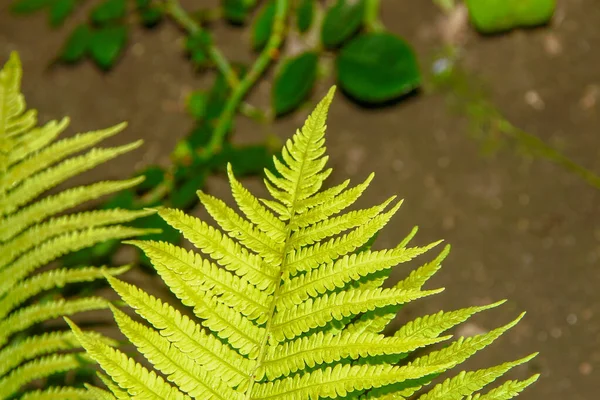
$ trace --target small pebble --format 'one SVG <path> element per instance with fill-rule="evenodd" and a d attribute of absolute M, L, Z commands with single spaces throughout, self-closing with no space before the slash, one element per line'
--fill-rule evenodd
<path fill-rule="evenodd" d="M 560 55 L 563 51 L 563 46 L 561 41 L 557 35 L 553 33 L 549 33 L 545 35 L 543 42 L 544 49 L 548 55 L 555 56 Z"/>
<path fill-rule="evenodd" d="M 593 370 L 593 366 L 588 362 L 584 362 L 579 365 L 579 371 L 582 375 L 586 375 L 586 376 L 591 374 Z"/>
<path fill-rule="evenodd" d="M 525 93 L 525 102 L 529 105 L 535 109 L 539 111 L 544 109 L 545 108 L 545 104 L 538 92 L 533 90 L 529 90 L 529 91 Z"/>

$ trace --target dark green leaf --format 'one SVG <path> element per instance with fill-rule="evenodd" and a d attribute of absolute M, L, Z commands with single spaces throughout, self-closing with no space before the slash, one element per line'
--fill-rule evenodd
<path fill-rule="evenodd" d="M 200 91 L 193 91 L 187 100 L 187 110 L 190 115 L 197 119 L 200 119 L 204 117 L 206 111 L 206 107 L 208 99 L 208 95 L 204 92 Z"/>
<path fill-rule="evenodd" d="M 204 183 L 206 177 L 204 171 L 195 170 L 190 180 L 184 181 L 182 186 L 174 188 L 170 196 L 171 205 L 176 208 L 183 209 L 187 209 L 191 207 L 199 201 L 196 192 L 203 187 Z"/>
<path fill-rule="evenodd" d="M 323 21 L 321 33 L 321 38 L 323 45 L 329 48 L 337 47 L 354 34 L 360 27 L 363 21 L 364 7 L 364 0 L 360 0 L 353 2 L 345 0 L 338 0 L 336 4 L 329 9 L 326 14 Z"/>
<path fill-rule="evenodd" d="M 337 76 L 341 87 L 349 94 L 359 100 L 372 103 L 384 102 L 397 98 L 410 92 L 419 86 L 421 79 L 416 59 L 412 49 L 403 39 L 388 33 L 371 33 L 358 36 L 342 48 L 337 60 Z"/>
<path fill-rule="evenodd" d="M 303 33 L 307 31 L 310 27 L 313 21 L 314 15 L 314 4 L 315 0 L 301 0 L 296 11 L 297 21 L 298 30 Z"/>
<path fill-rule="evenodd" d="M 18 0 L 13 2 L 11 6 L 11 10 L 16 13 L 25 14 L 31 13 L 39 10 L 50 4 L 52 0 Z"/>
<path fill-rule="evenodd" d="M 154 188 L 163 182 L 165 178 L 165 171 L 161 167 L 157 166 L 150 166 L 140 173 L 139 175 L 146 177 L 143 182 L 136 186 L 136 190 L 142 191 L 146 191 Z"/>
<path fill-rule="evenodd" d="M 102 25 L 119 19 L 125 16 L 126 8 L 126 0 L 105 0 L 93 9 L 91 16 L 93 22 L 97 24 Z"/>
<path fill-rule="evenodd" d="M 284 60 L 280 70 L 274 81 L 272 95 L 272 105 L 276 115 L 280 115 L 291 111 L 300 105 L 307 97 L 310 93 L 315 83 L 318 63 L 318 54 L 311 52 L 307 52 L 290 59 Z"/>
<path fill-rule="evenodd" d="M 113 65 L 123 49 L 126 43 L 127 35 L 127 31 L 125 26 L 108 26 L 93 32 L 90 44 L 90 51 L 93 58 L 99 66 L 105 69 L 109 69 Z"/>
<path fill-rule="evenodd" d="M 65 18 L 71 14 L 74 9 L 75 4 L 77 0 L 55 0 L 51 7 L 49 16 L 51 25 L 56 26 L 60 25 L 64 22 Z"/>
<path fill-rule="evenodd" d="M 200 149 L 208 144 L 213 133 L 213 129 L 210 123 L 204 121 L 193 129 L 188 138 L 190 147 L 190 149 Z M 193 159 L 192 155 L 189 159 Z"/>
<path fill-rule="evenodd" d="M 169 225 L 157 214 L 153 214 L 146 217 L 140 218 L 132 222 L 132 225 L 139 228 L 148 229 L 159 229 L 163 232 L 148 235 L 144 236 L 144 240 L 155 240 L 166 241 L 171 243 L 175 243 L 179 242 L 180 238 L 179 232 Z"/>
<path fill-rule="evenodd" d="M 273 164 L 273 156 L 264 145 L 252 145 L 240 147 L 234 147 L 226 143 L 222 152 L 220 153 L 211 160 L 211 166 L 220 171 L 225 171 L 227 163 L 231 164 L 236 176 L 243 176 L 261 174 L 263 173 L 264 168 L 270 168 Z"/>
<path fill-rule="evenodd" d="M 61 258 L 61 263 L 66 267 L 84 266 L 94 265 L 94 252 L 93 247 L 83 249 L 73 252 L 67 254 Z"/>
<path fill-rule="evenodd" d="M 186 48 L 190 54 L 193 61 L 197 64 L 205 64 L 208 60 L 208 56 L 205 49 L 211 45 L 212 39 L 210 33 L 204 30 L 200 30 L 199 32 L 195 33 L 187 38 L 186 43 Z"/>
<path fill-rule="evenodd" d="M 102 209 L 110 209 L 117 208 L 128 209 L 132 209 L 134 201 L 135 195 L 132 190 L 124 190 L 115 195 L 102 205 Z"/>
<path fill-rule="evenodd" d="M 222 6 L 224 13 L 224 17 L 229 21 L 236 24 L 243 24 L 246 18 L 250 7 L 245 0 L 222 0 Z"/>
<path fill-rule="evenodd" d="M 79 25 L 71 34 L 67 40 L 62 50 L 61 57 L 62 60 L 68 62 L 75 62 L 82 58 L 86 53 L 89 47 L 91 39 L 91 33 L 87 25 Z"/>
<path fill-rule="evenodd" d="M 144 26 L 149 27 L 156 25 L 162 19 L 163 15 L 162 11 L 158 8 L 154 7 L 147 7 L 149 8 L 140 9 L 139 11 L 142 22 Z"/>
<path fill-rule="evenodd" d="M 373 236 L 371 236 L 367 242 L 362 246 L 360 248 L 356 249 L 354 253 L 357 254 L 361 253 L 362 252 L 370 250 L 372 246 L 376 240 L 380 232 L 376 232 Z"/>
<path fill-rule="evenodd" d="M 275 14 L 275 0 L 270 0 L 266 3 L 265 3 L 257 15 L 252 28 L 252 47 L 256 50 L 261 50 L 267 43 L 271 34 L 272 27 Z"/>

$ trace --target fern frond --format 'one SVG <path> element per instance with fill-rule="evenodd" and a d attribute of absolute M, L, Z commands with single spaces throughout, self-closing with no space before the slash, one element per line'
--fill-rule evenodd
<path fill-rule="evenodd" d="M 0 351 L 0 376 L 4 375 L 9 371 L 25 361 L 33 359 L 41 355 L 51 354 L 59 351 L 72 349 L 77 347 L 78 343 L 71 331 L 54 331 L 35 336 L 30 336 L 19 342 L 7 346 Z M 99 334 L 91 332 L 90 335 L 93 336 L 111 346 L 115 346 L 116 342 Z"/>
<path fill-rule="evenodd" d="M 148 370 L 120 351 L 103 343 L 83 332 L 69 319 L 65 318 L 79 341 L 87 351 L 89 355 L 96 359 L 104 370 L 108 372 L 117 383 L 128 391 L 130 396 L 157 400 L 161 399 L 188 400 L 191 398 L 166 382 L 158 375 L 154 372 Z"/>
<path fill-rule="evenodd" d="M 53 374 L 77 368 L 81 364 L 76 355 L 68 354 L 64 355 L 53 355 L 39 358 L 24 364 L 15 369 L 0 379 L 0 396 L 5 399 L 16 393 L 21 387 L 37 379 L 46 377 Z"/>
<path fill-rule="evenodd" d="M 43 387 L 48 376 L 80 367 L 87 358 L 82 356 L 81 347 L 72 332 L 51 329 L 40 335 L 32 336 L 38 325 L 53 319 L 86 311 L 107 308 L 108 301 L 94 297 L 64 299 L 55 291 L 51 300 L 40 301 L 51 291 L 72 283 L 88 282 L 124 272 L 127 268 L 107 268 L 90 266 L 76 269 L 58 268 L 47 268 L 41 273 L 36 272 L 66 254 L 108 240 L 131 238 L 151 231 L 123 225 L 142 216 L 150 215 L 150 211 L 106 210 L 68 213 L 69 209 L 81 205 L 85 202 L 138 184 L 144 178 L 137 178 L 124 181 L 101 182 L 60 191 L 40 199 L 41 195 L 72 177 L 138 147 L 140 142 L 109 148 L 95 148 L 97 144 L 123 130 L 125 123 L 102 130 L 78 134 L 69 138 L 55 141 L 69 125 L 68 117 L 37 127 L 37 111 L 28 109 L 20 90 L 22 70 L 18 56 L 14 52 L 0 71 L 0 399 L 15 396 L 24 399 L 91 399 L 90 393 L 85 390 L 60 386 L 48 388 Z M 114 346 L 115 342 L 96 334 L 89 335 L 108 346 Z"/>
<path fill-rule="evenodd" d="M 540 375 L 536 374 L 526 380 L 520 381 L 510 380 L 501 385 L 485 394 L 480 394 L 470 395 L 464 400 L 507 400 L 511 399 L 515 397 L 521 392 L 536 381 Z"/>
<path fill-rule="evenodd" d="M 39 390 L 28 392 L 21 397 L 21 400 L 90 400 L 90 395 L 89 391 L 85 389 L 65 387 L 52 387 L 45 390 Z"/>
<path fill-rule="evenodd" d="M 464 397 L 480 390 L 487 385 L 503 375 L 511 369 L 529 361 L 537 355 L 537 353 L 531 355 L 515 361 L 504 363 L 498 366 L 482 369 L 476 371 L 462 372 L 456 376 L 445 381 L 435 386 L 432 390 L 418 398 L 418 400 L 460 400 Z"/>
<path fill-rule="evenodd" d="M 148 325 L 136 321 L 113 307 L 113 314 L 122 332 L 165 380 L 155 372 L 143 368 L 114 349 L 73 328 L 90 354 L 111 377 L 102 380 L 118 399 L 132 397 L 188 396 L 200 400 L 316 400 L 330 398 L 395 400 L 408 398 L 431 383 L 434 378 L 454 367 L 493 342 L 522 318 L 482 335 L 455 340 L 440 350 L 432 351 L 429 346 L 451 338 L 442 334 L 479 312 L 496 307 L 502 302 L 421 317 L 407 323 L 392 336 L 380 334 L 400 309 L 415 300 L 438 293 L 444 289 L 423 290 L 423 286 L 438 271 L 449 250 L 448 245 L 433 261 L 425 262 L 392 288 L 382 288 L 392 269 L 421 255 L 441 243 L 407 247 L 417 231 L 415 227 L 394 249 L 371 251 L 372 240 L 401 206 L 393 197 L 374 207 L 343 213 L 366 189 L 374 175 L 357 186 L 349 188 L 349 181 L 322 191 L 328 170 L 324 144 L 325 117 L 333 95 L 333 89 L 318 105 L 301 130 L 286 142 L 280 157 L 274 157 L 275 171 L 265 171 L 265 185 L 272 199 L 256 198 L 237 181 L 229 164 L 227 173 L 239 213 L 214 197 L 199 191 L 199 200 L 218 227 L 174 209 L 159 209 L 159 216 L 177 230 L 196 247 L 201 255 L 164 242 L 128 241 L 144 251 L 171 292 L 189 309 L 187 314 L 137 288 L 114 277 L 106 277 L 119 295 Z M 505 365 L 482 372 L 465 374 L 431 390 L 431 398 L 452 399 L 455 393 L 463 397 L 474 394 L 509 368 Z M 507 386 L 497 393 L 512 393 L 517 389 Z"/>
<path fill-rule="evenodd" d="M 124 392 L 122 397 L 115 397 L 112 393 L 91 385 L 85 384 L 87 391 L 87 395 L 91 394 L 95 400 L 112 400 L 119 399 L 117 400 L 125 399 L 129 399 L 129 396 Z"/>

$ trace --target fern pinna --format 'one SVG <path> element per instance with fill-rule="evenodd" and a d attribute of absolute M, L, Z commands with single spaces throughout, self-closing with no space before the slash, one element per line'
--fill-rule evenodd
<path fill-rule="evenodd" d="M 277 174 L 267 170 L 265 184 L 273 200 L 257 199 L 238 182 L 229 167 L 230 185 L 242 216 L 212 196 L 199 192 L 200 200 L 222 231 L 178 210 L 162 208 L 158 214 L 180 232 L 206 256 L 164 242 L 130 241 L 146 253 L 172 292 L 194 312 L 192 318 L 131 284 L 109 276 L 111 286 L 150 326 L 136 321 L 115 307 L 110 307 L 122 332 L 159 372 L 150 370 L 70 323 L 81 343 L 109 376 L 100 375 L 110 391 L 89 386 L 99 399 L 148 399 L 291 400 L 333 398 L 372 399 L 403 399 L 418 395 L 420 399 L 510 399 L 535 380 L 509 381 L 483 395 L 478 391 L 513 367 L 529 360 L 532 356 L 486 369 L 461 373 L 427 390 L 426 386 L 441 373 L 453 367 L 491 343 L 519 320 L 476 337 L 462 338 L 441 349 L 424 353 L 422 348 L 451 338 L 442 334 L 478 312 L 502 303 L 438 313 L 412 320 L 389 337 L 381 333 L 403 304 L 442 291 L 421 289 L 427 280 L 437 271 L 448 249 L 391 288 L 381 288 L 393 266 L 418 256 L 435 246 L 408 247 L 415 230 L 394 249 L 370 251 L 368 242 L 396 213 L 401 203 L 392 198 L 378 206 L 335 216 L 357 200 L 373 177 L 350 189 L 348 181 L 325 190 L 320 190 L 331 169 L 326 169 L 324 138 L 326 115 L 333 96 L 333 88 L 274 161 Z M 411 354 L 419 348 L 421 356 Z"/>
<path fill-rule="evenodd" d="M 20 88 L 22 69 L 18 55 L 14 52 L 0 72 L 0 399 L 91 399 L 90 393 L 84 388 L 74 388 L 57 386 L 27 391 L 29 384 L 34 381 L 79 367 L 84 353 L 70 329 L 44 329 L 42 334 L 34 334 L 33 330 L 43 322 L 80 312 L 105 308 L 108 302 L 98 297 L 64 298 L 49 292 L 70 283 L 87 282 L 123 272 L 126 267 L 108 269 L 103 267 L 59 268 L 46 268 L 41 274 L 36 272 L 64 254 L 108 240 L 128 238 L 141 234 L 144 230 L 119 225 L 149 213 L 145 211 L 110 210 L 78 212 L 64 215 L 65 211 L 93 199 L 135 185 L 139 180 L 107 181 L 60 191 L 39 200 L 40 195 L 71 177 L 139 146 L 139 142 L 112 148 L 96 148 L 82 155 L 68 157 L 91 147 L 122 130 L 123 125 L 78 135 L 55 142 L 56 137 L 68 126 L 69 120 L 53 121 L 37 128 L 36 110 L 27 110 Z M 110 344 L 109 339 L 95 334 L 94 338 Z"/>

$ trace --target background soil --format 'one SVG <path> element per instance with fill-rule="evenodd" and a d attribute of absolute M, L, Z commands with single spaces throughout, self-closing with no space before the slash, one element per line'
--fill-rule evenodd
<path fill-rule="evenodd" d="M 467 135 L 468 117 L 450 112 L 445 97 L 431 92 L 383 109 L 367 110 L 357 106 L 338 93 L 329 116 L 328 146 L 334 171 L 331 184 L 348 176 L 358 183 L 374 170 L 377 175 L 360 206 L 371 205 L 396 193 L 406 200 L 401 210 L 379 237 L 377 247 L 393 246 L 416 224 L 421 228 L 416 240 L 420 244 L 443 238 L 454 247 L 441 272 L 430 282 L 429 287 L 447 287 L 443 294 L 414 303 L 401 314 L 398 322 L 442 308 L 446 310 L 508 298 L 509 302 L 499 309 L 479 315 L 457 332 L 468 335 L 506 323 L 525 309 L 528 313 L 524 320 L 502 339 L 469 362 L 468 367 L 477 367 L 510 360 L 540 350 L 540 355 L 517 375 L 538 371 L 543 374 L 539 382 L 521 396 L 525 399 L 596 399 L 600 383 L 600 191 L 589 186 L 575 176 L 546 161 L 525 159 L 507 150 L 491 158 L 482 157 L 479 144 Z M 72 68 L 46 66 L 59 51 L 67 30 L 49 30 L 45 13 L 21 19 L 7 13 L 8 0 L 0 0 L 0 60 L 5 61 L 11 50 L 19 50 L 25 70 L 23 89 L 29 106 L 39 109 L 41 121 L 71 115 L 71 132 L 91 130 L 127 120 L 131 126 L 109 144 L 125 143 L 141 137 L 146 141 L 144 148 L 68 183 L 129 177 L 133 170 L 150 163 L 168 164 L 168 155 L 178 139 L 187 133 L 193 124 L 182 109 L 186 93 L 207 83 L 205 77 L 195 73 L 183 58 L 178 30 L 168 22 L 151 31 L 135 30 L 131 47 L 113 72 L 104 74 L 88 62 Z M 600 173 L 600 105 L 595 102 L 600 82 L 600 7 L 596 0 L 562 0 L 552 26 L 491 37 L 467 33 L 464 50 L 470 71 L 482 78 L 496 105 L 513 124 L 551 143 L 558 143 L 567 156 Z M 384 25 L 413 43 L 422 60 L 428 60 L 439 45 L 440 11 L 427 1 L 383 2 Z M 242 30 L 221 26 L 215 32 L 229 58 L 249 59 L 247 35 L 240 40 Z M 240 117 L 236 122 L 235 141 L 259 141 L 266 129 Z M 290 137 L 308 114 L 307 108 L 268 128 L 282 138 Z M 269 85 L 264 81 L 250 97 L 255 104 L 268 104 Z M 207 190 L 219 196 L 228 196 L 224 181 L 215 177 Z M 159 282 L 137 274 L 138 283 L 156 292 Z M 331 82 L 321 82 L 312 99 L 312 105 L 324 94 Z M 411 269 L 399 268 L 398 277 Z"/>

